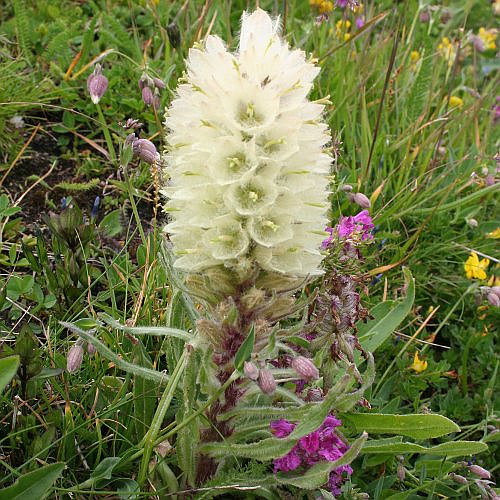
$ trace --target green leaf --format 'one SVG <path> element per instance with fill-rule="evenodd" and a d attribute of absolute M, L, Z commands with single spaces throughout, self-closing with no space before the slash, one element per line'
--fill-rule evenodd
<path fill-rule="evenodd" d="M 255 331 L 253 323 L 252 325 L 249 334 L 239 348 L 235 356 L 234 365 L 236 370 L 241 370 L 245 361 L 249 359 L 253 350 L 255 339 Z"/>
<path fill-rule="evenodd" d="M 2 392 L 12 379 L 16 373 L 19 366 L 20 360 L 19 356 L 15 355 L 0 359 L 0 392 Z"/>
<path fill-rule="evenodd" d="M 408 269 L 404 267 L 405 282 L 407 286 L 407 296 L 393 308 L 391 307 L 395 302 L 391 301 L 379 303 L 371 312 L 374 318 L 366 323 L 358 322 L 357 326 L 359 331 L 358 338 L 363 348 L 368 351 L 373 352 L 388 338 L 401 323 L 409 313 L 413 304 L 415 296 L 415 281 Z"/>
<path fill-rule="evenodd" d="M 316 489 L 327 483 L 331 471 L 343 465 L 348 465 L 359 455 L 368 436 L 366 433 L 362 433 L 360 437 L 353 442 L 349 449 L 342 457 L 335 461 L 331 462 L 319 462 L 305 472 L 291 474 L 277 473 L 277 481 L 280 483 L 296 486 L 302 489 Z"/>
<path fill-rule="evenodd" d="M 111 238 L 116 236 L 120 234 L 123 230 L 121 219 L 122 219 L 121 215 L 122 211 L 119 209 L 115 209 L 117 210 L 112 211 L 105 216 L 103 218 L 99 224 L 99 228 L 105 233 L 105 235 Z"/>
<path fill-rule="evenodd" d="M 99 316 L 105 323 L 114 328 L 135 335 L 169 336 L 179 338 L 186 341 L 193 341 L 193 335 L 188 332 L 176 328 L 147 326 L 143 327 L 128 327 L 123 325 L 110 316 L 104 313 L 100 313 Z"/>
<path fill-rule="evenodd" d="M 120 461 L 121 459 L 118 457 L 107 457 L 100 462 L 91 474 L 91 480 L 95 482 L 100 479 L 111 479 L 113 470 Z"/>
<path fill-rule="evenodd" d="M 428 449 L 427 454 L 438 455 L 451 457 L 471 455 L 475 455 L 487 451 L 488 447 L 485 443 L 470 441 L 449 441 L 451 442 L 442 443 Z"/>
<path fill-rule="evenodd" d="M 441 444 L 431 447 L 425 447 L 415 443 L 401 442 L 401 438 L 391 438 L 387 439 L 375 440 L 366 443 L 362 451 L 363 454 L 392 454 L 417 453 L 452 457 L 476 454 L 487 451 L 488 447 L 484 443 L 469 441 L 453 441 Z"/>
<path fill-rule="evenodd" d="M 41 380 L 60 375 L 66 371 L 62 368 L 49 368 L 45 367 L 35 376 L 32 377 L 31 380 Z"/>
<path fill-rule="evenodd" d="M 420 414 L 400 415 L 365 413 L 350 413 L 343 415 L 343 419 L 353 425 L 359 431 L 365 430 L 370 433 L 379 434 L 391 434 L 402 435 L 418 439 L 428 439 L 442 436 L 454 432 L 459 432 L 460 428 L 451 420 L 443 416 L 435 414 Z"/>
<path fill-rule="evenodd" d="M 18 478 L 14 484 L 4 489 L 0 490 L 0 500 L 24 500 L 31 498 L 37 500 L 43 498 L 48 491 L 61 474 L 65 466 L 65 463 L 56 463 L 44 466 L 34 471 L 25 474 Z"/>
<path fill-rule="evenodd" d="M 95 468 L 91 474 L 89 479 L 78 485 L 82 489 L 91 487 L 101 480 L 111 480 L 113 471 L 116 466 L 117 466 L 121 459 L 118 457 L 107 457 L 102 460 Z"/>
<path fill-rule="evenodd" d="M 282 456 L 289 452 L 296 442 L 288 439 L 268 438 L 255 443 L 247 444 L 233 444 L 225 442 L 210 443 L 202 444 L 199 448 L 200 453 L 208 454 L 214 457 L 219 457 L 236 456 L 265 461 Z"/>

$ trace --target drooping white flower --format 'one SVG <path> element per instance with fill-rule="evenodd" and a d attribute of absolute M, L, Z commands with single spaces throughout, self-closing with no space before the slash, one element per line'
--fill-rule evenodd
<path fill-rule="evenodd" d="M 209 35 L 203 47 L 192 48 L 188 56 L 186 82 L 179 85 L 176 96 L 167 112 L 166 125 L 167 130 L 166 175 L 170 180 L 163 192 L 169 199 L 166 208 L 173 220 L 166 227 L 178 256 L 175 265 L 184 270 L 195 272 L 220 264 L 230 266 L 243 258 L 256 261 L 262 269 L 299 276 L 320 273 L 321 244 L 325 236 L 328 184 L 326 177 L 330 170 L 331 159 L 324 149 L 330 139 L 328 127 L 322 120 L 323 104 L 309 101 L 307 97 L 320 68 L 307 61 L 303 51 L 290 49 L 279 35 L 279 20 L 273 20 L 264 10 L 258 9 L 251 14 L 243 13 L 238 53 L 230 53 L 218 37 Z"/>

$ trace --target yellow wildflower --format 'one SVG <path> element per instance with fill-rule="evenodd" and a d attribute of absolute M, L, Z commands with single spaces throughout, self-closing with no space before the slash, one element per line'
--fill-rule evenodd
<path fill-rule="evenodd" d="M 452 65 L 456 55 L 456 48 L 453 44 L 448 37 L 443 37 L 440 44 L 438 46 L 438 50 L 441 54 L 448 62 L 449 65 Z"/>
<path fill-rule="evenodd" d="M 411 61 L 413 62 L 417 62 L 420 58 L 421 57 L 419 51 L 414 50 L 414 51 L 411 52 L 410 57 Z"/>
<path fill-rule="evenodd" d="M 338 20 L 336 24 L 336 34 L 337 38 L 342 39 L 346 41 L 350 38 L 350 36 L 348 32 L 351 26 L 351 22 L 348 20 Z M 346 37 L 347 34 L 347 39 Z"/>
<path fill-rule="evenodd" d="M 364 9 L 364 5 L 360 3 L 359 5 L 355 6 L 354 5 L 353 12 L 357 14 L 358 14 L 362 13 Z"/>
<path fill-rule="evenodd" d="M 494 239 L 499 239 L 500 237 L 500 227 L 499 227 L 494 230 L 486 234 L 487 238 Z"/>
<path fill-rule="evenodd" d="M 488 258 L 483 258 L 480 262 L 478 256 L 475 252 L 471 252 L 470 256 L 464 264 L 464 268 L 466 275 L 467 279 L 472 279 L 476 278 L 482 280 L 486 279 L 487 277 L 485 270 L 487 269 L 490 262 Z"/>
<path fill-rule="evenodd" d="M 334 6 L 332 2 L 333 1 L 325 0 L 327 1 L 322 1 L 319 5 L 319 12 L 322 13 L 328 13 L 334 10 Z"/>
<path fill-rule="evenodd" d="M 456 96 L 451 96 L 450 98 L 449 105 L 452 107 L 461 107 L 463 104 L 463 100 L 460 98 Z"/>
<path fill-rule="evenodd" d="M 484 50 L 496 50 L 497 31 L 494 29 L 487 30 L 482 26 L 479 30 L 478 36 L 484 44 Z"/>
<path fill-rule="evenodd" d="M 500 286 L 500 277 L 496 276 L 493 273 L 488 281 L 487 286 L 492 287 L 496 286 Z"/>
<path fill-rule="evenodd" d="M 420 373 L 426 370 L 428 365 L 427 361 L 425 361 L 419 358 L 418 351 L 415 351 L 414 359 L 412 364 L 409 369 L 413 369 L 415 372 Z"/>
<path fill-rule="evenodd" d="M 322 0 L 309 0 L 309 3 L 311 7 L 320 7 Z"/>

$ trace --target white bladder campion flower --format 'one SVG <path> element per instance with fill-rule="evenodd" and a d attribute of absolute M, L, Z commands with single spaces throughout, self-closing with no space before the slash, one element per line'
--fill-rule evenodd
<path fill-rule="evenodd" d="M 320 248 L 325 235 L 328 183 L 331 160 L 325 148 L 330 139 L 328 125 L 321 120 L 325 101 L 310 102 L 307 97 L 320 68 L 306 60 L 304 51 L 290 49 L 279 35 L 279 20 L 274 20 L 260 8 L 251 14 L 243 13 L 238 53 L 230 53 L 218 37 L 208 36 L 204 45 L 190 49 L 187 65 L 187 73 L 168 111 L 165 123 L 167 128 L 166 175 L 170 180 L 163 193 L 169 198 L 166 207 L 173 220 L 166 227 L 177 255 L 176 267 L 193 272 L 222 264 L 229 267 L 244 259 L 255 262 L 263 269 L 298 276 L 319 274 L 322 257 Z"/>

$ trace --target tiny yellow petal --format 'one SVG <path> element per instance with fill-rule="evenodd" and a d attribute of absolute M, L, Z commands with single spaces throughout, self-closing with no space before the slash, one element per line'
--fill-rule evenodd
<path fill-rule="evenodd" d="M 426 370 L 428 365 L 427 361 L 422 360 L 419 358 L 418 351 L 415 351 L 414 359 L 412 365 L 409 367 L 415 371 L 415 372 L 420 373 Z"/>

